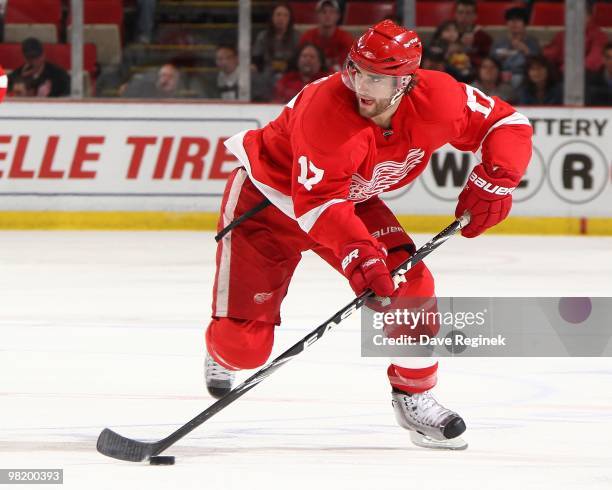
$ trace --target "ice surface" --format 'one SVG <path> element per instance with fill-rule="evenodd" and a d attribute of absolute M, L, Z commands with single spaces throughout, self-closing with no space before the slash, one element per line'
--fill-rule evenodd
<path fill-rule="evenodd" d="M 406 432 L 396 426 L 391 409 L 385 359 L 360 359 L 357 315 L 166 452 L 178 458 L 173 468 L 114 461 L 95 452 L 95 440 L 106 425 L 129 437 L 158 440 L 213 403 L 203 387 L 203 333 L 209 312 L 214 263 L 213 233 L 2 232 L 0 241 L 0 468 L 65 468 L 64 488 L 77 489 L 385 489 L 612 489 L 612 362 L 608 359 L 443 359 L 436 394 L 443 403 L 461 413 L 467 421 L 469 449 L 463 452 L 441 452 L 413 447 Z M 454 237 L 426 260 L 436 279 L 438 295 L 506 295 L 511 296 L 612 295 L 612 238 L 490 237 L 470 240 Z M 284 306 L 284 325 L 277 330 L 275 355 L 299 339 L 352 297 L 344 280 L 314 255 L 305 255 Z M 418 234 L 415 239 L 421 244 L 429 237 Z"/>

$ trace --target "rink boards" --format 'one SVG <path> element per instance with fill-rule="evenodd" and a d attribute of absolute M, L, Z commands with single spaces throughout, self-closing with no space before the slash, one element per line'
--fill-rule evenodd
<path fill-rule="evenodd" d="M 218 207 L 227 176 L 238 163 L 223 145 L 224 140 L 240 130 L 262 127 L 280 112 L 282 106 L 261 104 L 167 103 L 146 104 L 133 102 L 116 103 L 10 102 L 0 107 L 0 228 L 17 229 L 213 229 L 216 225 Z M 512 216 L 495 230 L 503 233 L 612 234 L 612 190 L 611 173 L 612 133 L 609 108 L 537 108 L 520 108 L 534 126 L 534 152 L 527 174 L 515 192 Z M 435 152 L 426 171 L 408 187 L 385 195 L 388 204 L 412 231 L 435 231 L 448 222 L 454 211 L 456 199 L 477 159 L 473 154 L 459 151 L 448 145 Z"/>

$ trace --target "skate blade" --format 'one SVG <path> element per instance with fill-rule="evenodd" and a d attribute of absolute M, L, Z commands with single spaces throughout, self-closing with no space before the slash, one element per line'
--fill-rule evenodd
<path fill-rule="evenodd" d="M 437 440 L 412 430 L 410 432 L 411 442 L 417 446 L 427 448 L 434 449 L 463 450 L 467 449 L 468 445 L 460 436 L 452 439 Z"/>

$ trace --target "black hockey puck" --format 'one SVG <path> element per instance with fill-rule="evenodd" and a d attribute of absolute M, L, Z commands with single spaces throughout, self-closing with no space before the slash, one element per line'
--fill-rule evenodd
<path fill-rule="evenodd" d="M 173 456 L 151 456 L 149 459 L 149 464 L 152 465 L 174 465 L 175 463 L 175 457 Z"/>

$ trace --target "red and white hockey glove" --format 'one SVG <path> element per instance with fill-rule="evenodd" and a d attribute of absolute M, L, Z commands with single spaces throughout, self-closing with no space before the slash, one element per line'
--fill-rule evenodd
<path fill-rule="evenodd" d="M 374 246 L 367 242 L 357 242 L 344 247 L 343 253 L 342 268 L 346 277 L 347 277 L 353 290 L 358 294 L 360 294 L 367 289 L 371 289 L 377 295 L 383 297 L 391 296 L 395 288 L 395 286 L 385 262 L 387 254 L 385 247 L 381 244 Z"/>
<path fill-rule="evenodd" d="M 462 229 L 462 236 L 470 238 L 475 237 L 504 220 L 508 215 L 512 206 L 512 198 L 511 193 L 515 188 L 515 179 L 506 176 L 502 177 L 493 177 L 489 175 L 483 164 L 479 164 L 473 170 L 469 177 L 466 185 L 458 198 L 458 202 L 455 212 L 457 218 L 463 215 L 466 210 L 470 212 L 471 218 L 469 225 Z"/>

